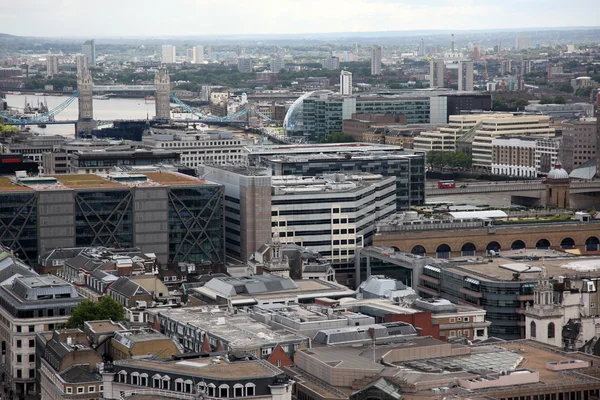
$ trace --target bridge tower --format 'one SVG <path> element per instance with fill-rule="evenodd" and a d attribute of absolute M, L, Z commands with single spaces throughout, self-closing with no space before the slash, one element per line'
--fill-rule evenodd
<path fill-rule="evenodd" d="M 93 81 L 90 72 L 86 69 L 84 69 L 81 74 L 78 74 L 78 88 L 79 94 L 78 98 L 79 114 L 78 121 L 76 125 L 76 132 L 90 132 L 97 127 L 97 123 L 93 118 Z"/>
<path fill-rule="evenodd" d="M 156 114 L 155 118 L 159 120 L 170 120 L 171 116 L 170 111 L 170 79 L 166 68 L 159 68 L 155 73 L 155 80 L 154 80 L 156 87 L 155 103 L 156 107 Z"/>

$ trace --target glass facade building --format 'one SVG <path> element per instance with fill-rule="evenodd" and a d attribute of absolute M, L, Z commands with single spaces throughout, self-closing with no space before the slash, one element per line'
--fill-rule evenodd
<path fill-rule="evenodd" d="M 224 192 L 223 187 L 219 185 L 204 185 L 203 187 L 187 188 L 172 188 L 169 193 L 168 204 L 169 258 L 172 261 L 200 263 L 224 263 L 225 242 L 224 237 L 224 214 L 223 210 Z"/>
<path fill-rule="evenodd" d="M 343 155 L 323 155 L 293 156 L 269 159 L 266 164 L 271 167 L 274 175 L 320 176 L 324 174 L 334 173 L 363 172 L 396 177 L 396 189 L 397 211 L 404 211 L 409 210 L 410 206 L 423 204 L 425 200 L 425 153 L 406 150 L 393 154 L 380 154 L 376 153 L 347 156 Z"/>
<path fill-rule="evenodd" d="M 31 265 L 31 262 L 35 262 L 37 258 L 38 219 L 37 204 L 37 199 L 33 192 L 19 192 L 3 191 L 0 188 L 0 244 L 12 250 L 18 257 Z"/>

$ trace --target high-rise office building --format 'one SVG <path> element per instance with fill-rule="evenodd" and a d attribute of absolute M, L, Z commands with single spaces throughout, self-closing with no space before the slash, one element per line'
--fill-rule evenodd
<path fill-rule="evenodd" d="M 85 41 L 82 46 L 82 53 L 85 54 L 88 60 L 88 65 L 95 66 L 96 64 L 96 55 L 95 40 L 91 40 Z"/>
<path fill-rule="evenodd" d="M 207 58 L 208 60 L 212 60 L 212 49 L 210 45 L 207 49 Z"/>
<path fill-rule="evenodd" d="M 480 45 L 476 44 L 473 47 L 473 61 L 480 61 L 481 59 Z"/>
<path fill-rule="evenodd" d="M 352 94 L 352 73 L 348 71 L 341 71 L 340 76 L 340 94 L 343 96 L 351 96 Z"/>
<path fill-rule="evenodd" d="M 425 56 L 425 48 L 424 39 L 421 39 L 419 47 L 418 56 L 422 56 L 421 57 Z"/>
<path fill-rule="evenodd" d="M 382 50 L 380 46 L 376 46 L 372 48 L 371 61 L 371 75 L 380 75 L 381 73 Z"/>
<path fill-rule="evenodd" d="M 460 61 L 458 68 L 458 91 L 473 91 L 473 61 Z"/>
<path fill-rule="evenodd" d="M 197 45 L 193 47 L 192 62 L 194 64 L 200 64 L 204 62 L 204 46 L 200 45 Z"/>
<path fill-rule="evenodd" d="M 58 74 L 58 55 L 47 55 L 46 58 L 46 65 L 47 69 L 46 74 L 47 77 L 52 77 Z"/>
<path fill-rule="evenodd" d="M 336 70 L 340 69 L 340 61 L 339 57 L 333 56 L 324 60 L 322 64 L 323 69 L 330 70 Z"/>
<path fill-rule="evenodd" d="M 529 37 L 517 36 L 516 39 L 515 46 L 515 50 L 521 50 L 526 49 L 530 47 L 530 39 Z"/>
<path fill-rule="evenodd" d="M 163 45 L 162 48 L 162 53 L 161 62 L 164 64 L 171 64 L 175 63 L 176 51 L 176 47 L 172 45 Z"/>
<path fill-rule="evenodd" d="M 86 71 L 88 70 L 88 59 L 86 55 L 84 54 L 79 54 L 75 57 L 77 68 L 77 77 L 84 76 Z"/>
<path fill-rule="evenodd" d="M 440 87 L 444 87 L 445 77 L 445 65 L 443 59 L 432 59 L 430 62 L 430 87 L 433 88 Z"/>
<path fill-rule="evenodd" d="M 238 68 L 239 72 L 244 73 L 251 73 L 253 70 L 253 64 L 251 59 L 244 57 L 240 57 L 242 58 L 238 58 Z"/>
<path fill-rule="evenodd" d="M 284 69 L 285 69 L 285 62 L 283 57 L 279 55 L 275 55 L 277 56 L 273 56 L 270 60 L 270 68 L 271 72 L 279 72 Z"/>

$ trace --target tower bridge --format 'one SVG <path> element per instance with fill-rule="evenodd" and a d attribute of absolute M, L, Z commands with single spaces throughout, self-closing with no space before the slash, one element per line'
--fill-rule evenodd
<path fill-rule="evenodd" d="M 227 124 L 247 124 L 247 118 L 241 118 L 248 114 L 248 110 L 243 110 L 237 113 L 223 117 L 218 117 L 207 115 L 196 109 L 184 103 L 173 94 L 170 89 L 170 79 L 166 68 L 159 68 L 155 73 L 154 85 L 94 85 L 92 77 L 88 70 L 83 70 L 78 76 L 78 90 L 64 102 L 55 108 L 44 113 L 30 118 L 19 118 L 6 114 L 0 113 L 0 118 L 8 125 L 64 124 L 75 124 L 77 132 L 90 132 L 106 122 L 95 120 L 93 110 L 93 92 L 101 92 L 106 93 L 139 91 L 155 93 L 156 120 L 168 122 L 171 117 L 170 111 L 172 100 L 188 113 L 193 115 L 199 119 L 181 120 L 176 121 L 222 125 Z M 79 115 L 77 120 L 58 120 L 54 118 L 76 100 L 78 100 Z M 265 116 L 258 114 L 258 116 L 268 120 Z"/>

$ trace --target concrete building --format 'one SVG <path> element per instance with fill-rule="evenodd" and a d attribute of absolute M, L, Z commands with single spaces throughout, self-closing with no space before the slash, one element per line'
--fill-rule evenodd
<path fill-rule="evenodd" d="M 88 65 L 95 66 L 96 66 L 96 60 L 97 56 L 96 53 L 95 41 L 93 38 L 92 40 L 88 40 L 83 43 L 82 46 L 82 53 L 86 56 Z"/>
<path fill-rule="evenodd" d="M 284 57 L 280 55 L 272 56 L 269 62 L 270 71 L 273 72 L 278 73 L 283 70 L 285 70 L 285 62 Z"/>
<path fill-rule="evenodd" d="M 598 144 L 598 137 L 596 131 L 596 124 L 597 122 L 595 118 L 586 118 L 585 120 L 575 121 L 566 121 L 562 123 L 562 144 L 560 148 L 560 159 L 564 168 L 570 173 L 573 169 L 577 168 L 592 159 L 596 159 L 596 151 Z"/>
<path fill-rule="evenodd" d="M 489 170 L 491 169 L 493 148 L 492 143 L 493 139 L 509 135 L 521 135 L 550 138 L 555 136 L 555 128 L 550 126 L 550 119 L 546 116 L 540 116 L 501 114 L 492 114 L 483 117 L 472 132 L 471 151 L 473 162 L 473 166 Z M 470 137 L 465 138 L 470 141 Z"/>
<path fill-rule="evenodd" d="M 445 68 L 445 64 L 443 59 L 439 58 L 440 59 L 432 59 L 430 62 L 430 88 L 442 88 L 447 86 L 446 79 Z"/>
<path fill-rule="evenodd" d="M 192 48 L 192 63 L 195 64 L 203 64 L 204 62 L 204 46 L 200 45 L 197 45 Z"/>
<path fill-rule="evenodd" d="M 77 69 L 77 76 L 83 76 L 85 75 L 87 70 L 89 69 L 88 58 L 85 54 L 79 54 L 75 56 L 75 58 Z"/>
<path fill-rule="evenodd" d="M 353 85 L 352 80 L 352 73 L 348 71 L 341 71 L 340 74 L 340 95 L 345 96 L 351 96 L 352 94 L 352 89 Z"/>
<path fill-rule="evenodd" d="M 344 120 L 342 126 L 343 126 L 342 131 L 343 133 L 351 136 L 357 142 L 365 141 L 363 135 L 372 125 L 392 125 L 397 126 L 402 125 L 406 125 L 406 116 L 402 115 L 369 114 L 358 114 L 352 114 L 352 118 Z M 373 143 L 371 140 L 367 142 Z"/>
<path fill-rule="evenodd" d="M 323 69 L 330 70 L 339 70 L 340 68 L 340 61 L 339 57 L 333 56 L 330 57 L 325 59 L 322 63 L 322 65 Z"/>
<path fill-rule="evenodd" d="M 200 167 L 199 173 L 207 179 L 224 186 L 225 198 L 224 202 L 225 210 L 225 247 L 228 256 L 246 263 L 260 247 L 269 242 L 272 236 L 271 217 L 271 178 L 265 169 L 252 167 L 238 167 L 226 165 L 218 166 L 205 165 Z"/>
<path fill-rule="evenodd" d="M 249 73 L 253 72 L 253 64 L 252 59 L 244 57 L 240 57 L 239 59 L 238 57 L 237 63 L 238 71 L 242 73 Z"/>
<path fill-rule="evenodd" d="M 587 103 L 570 103 L 568 104 L 530 104 L 525 107 L 525 112 L 544 114 L 556 119 L 578 119 L 584 117 L 594 117 L 594 105 Z"/>
<path fill-rule="evenodd" d="M 244 313 L 233 314 L 217 310 L 209 310 L 205 307 L 188 308 L 164 310 L 158 313 L 157 318 L 161 331 L 167 335 L 179 341 L 187 351 L 198 352 L 224 351 L 232 353 L 248 354 L 259 359 L 268 359 L 278 345 L 282 346 L 286 354 L 291 358 L 300 346 L 310 347 L 310 339 L 306 337 L 281 328 L 273 330 L 267 325 L 257 321 Z"/>
<path fill-rule="evenodd" d="M 161 49 L 162 53 L 161 58 L 161 63 L 164 64 L 174 64 L 176 61 L 176 47 L 172 45 L 162 45 Z"/>
<path fill-rule="evenodd" d="M 492 139 L 492 158 L 491 173 L 497 175 L 535 178 L 547 175 L 558 159 L 560 143 L 559 138 L 545 138 L 521 136 L 507 136 Z"/>
<path fill-rule="evenodd" d="M 0 286 L 0 306 L 5 323 L 0 326 L 0 336 L 2 340 L 2 355 L 3 383 L 8 392 L 8 398 L 16 398 L 28 396 L 36 393 L 36 363 L 35 336 L 37 332 L 52 330 L 57 326 L 64 324 L 70 316 L 72 311 L 83 299 L 71 284 L 55 276 L 14 276 L 10 279 L 5 280 L 3 286 Z M 3 261 L 11 262 L 10 256 Z M 4 270 L 5 274 L 10 271 Z"/>
<path fill-rule="evenodd" d="M 93 152 L 78 152 L 70 154 L 67 169 L 67 174 L 81 174 L 110 173 L 114 167 L 128 166 L 128 167 L 157 165 L 162 164 L 178 164 L 180 161 L 180 153 L 174 151 L 160 150 L 151 151 L 138 149 L 131 151 L 115 151 Z"/>
<path fill-rule="evenodd" d="M 87 399 L 95 400 L 103 397 L 103 388 L 102 377 L 96 371 L 97 364 L 102 363 L 102 355 L 93 349 L 85 333 L 79 329 L 64 329 L 60 330 L 52 330 L 36 333 L 36 354 L 38 375 L 38 393 L 42 400 L 79 399 L 84 393 Z"/>
<path fill-rule="evenodd" d="M 166 68 L 160 68 L 155 71 L 154 83 L 156 87 L 155 97 L 155 119 L 164 121 L 168 121 L 171 119 L 170 106 L 170 94 L 171 90 L 170 79 L 168 72 Z"/>
<path fill-rule="evenodd" d="M 399 151 L 397 147 L 389 146 L 398 151 L 394 154 L 372 152 L 361 154 L 353 154 L 349 157 L 342 154 L 323 154 L 273 157 L 263 162 L 272 169 L 274 175 L 319 176 L 325 174 L 336 173 L 342 170 L 349 172 L 365 172 L 396 177 L 396 204 L 397 210 L 406 210 L 412 205 L 424 203 L 424 190 L 425 156 L 423 152 L 414 152 L 409 150 Z"/>
<path fill-rule="evenodd" d="M 458 91 L 473 91 L 473 61 L 460 61 L 458 64 Z"/>
<path fill-rule="evenodd" d="M 194 400 L 200 397 L 225 399 L 244 398 L 254 398 L 268 400 L 292 400 L 292 383 L 278 367 L 264 360 L 256 359 L 230 361 L 224 352 L 206 354 L 193 357 L 152 360 L 148 359 L 122 360 L 105 365 L 100 372 L 103 378 L 103 398 L 110 399 L 132 398 L 136 399 L 151 393 L 154 398 L 158 396 L 163 399 Z"/>
<path fill-rule="evenodd" d="M 354 291 L 339 283 L 320 279 L 309 279 L 293 280 L 289 278 L 271 274 L 264 274 L 244 277 L 215 277 L 203 286 L 190 289 L 190 295 L 210 305 L 218 305 L 229 304 L 234 307 L 243 307 L 264 304 L 314 303 L 316 299 L 325 297 L 337 299 L 354 295 Z"/>
<path fill-rule="evenodd" d="M 177 173 L 152 172 L 143 174 L 117 174 L 106 177 L 95 175 L 61 175 L 54 178 L 48 177 L 26 178 L 15 180 L 0 178 L 1 213 L 12 213 L 15 221 L 4 228 L 12 234 L 0 237 L 1 243 L 18 251 L 22 258 L 33 263 L 39 255 L 58 247 L 115 246 L 127 247 L 138 246 L 145 252 L 156 254 L 161 263 L 166 264 L 168 260 L 186 261 L 198 263 L 224 263 L 223 222 L 223 187 L 192 177 Z M 202 222 L 189 227 L 185 215 L 202 218 Z M 181 246 L 183 239 L 190 245 Z"/>
<path fill-rule="evenodd" d="M 471 399 L 475 397 L 486 397 L 500 399 L 540 396 L 549 397 L 558 392 L 573 398 L 590 398 L 600 384 L 592 379 L 596 372 L 593 367 L 600 359 L 592 355 L 572 352 L 567 353 L 529 340 L 516 343 L 499 343 L 470 347 L 465 345 L 445 343 L 429 337 L 408 338 L 404 344 L 383 344 L 374 346 L 373 350 L 351 345 L 322 347 L 300 350 L 296 358 L 295 366 L 283 368 L 295 380 L 295 396 L 299 399 L 346 399 L 377 398 L 381 400 L 435 398 L 450 396 L 459 399 Z M 565 379 L 566 373 L 572 374 L 573 379 Z"/>
<path fill-rule="evenodd" d="M 415 150 L 428 151 L 454 151 L 459 150 L 457 142 L 460 138 L 466 135 L 471 136 L 475 131 L 487 114 L 467 114 L 463 115 L 452 115 L 449 117 L 448 126 L 438 127 L 436 131 L 431 130 L 425 131 L 415 138 L 413 146 Z"/>
<path fill-rule="evenodd" d="M 381 46 L 374 46 L 371 51 L 371 74 L 372 76 L 379 75 L 381 74 L 382 54 L 382 50 Z"/>
<path fill-rule="evenodd" d="M 515 50 L 518 51 L 527 49 L 531 47 L 530 44 L 530 37 L 522 36 L 518 36 L 516 37 L 515 46 Z"/>
<path fill-rule="evenodd" d="M 142 146 L 146 149 L 154 151 L 162 150 L 180 153 L 179 162 L 185 166 L 194 168 L 204 165 L 215 164 L 248 165 L 248 152 L 245 146 L 251 145 L 251 141 L 240 136 L 235 136 L 231 132 L 214 130 L 197 131 L 193 130 L 186 131 L 164 128 L 150 128 L 142 138 Z"/>
<path fill-rule="evenodd" d="M 55 76 L 58 75 L 59 71 L 59 56 L 57 55 L 50 55 L 50 54 L 46 56 L 46 77 L 50 78 Z"/>

